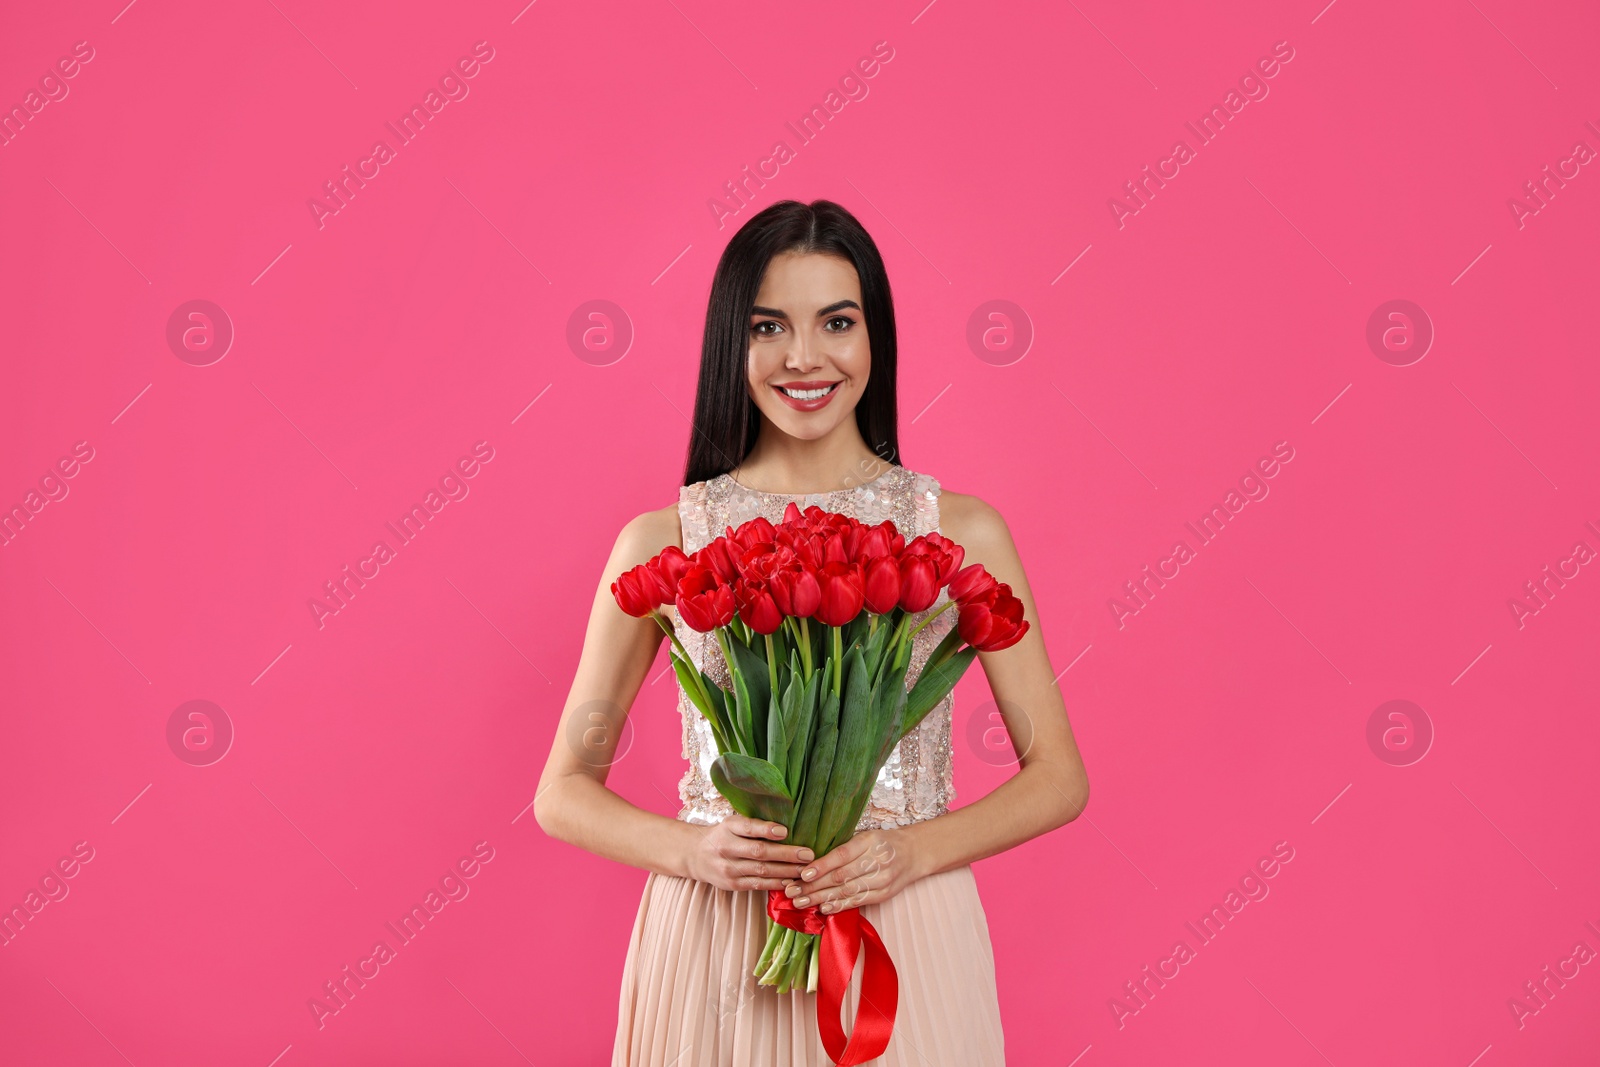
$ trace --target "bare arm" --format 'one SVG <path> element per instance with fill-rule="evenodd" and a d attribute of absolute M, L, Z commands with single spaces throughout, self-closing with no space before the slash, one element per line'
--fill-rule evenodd
<path fill-rule="evenodd" d="M 662 874 L 693 878 L 729 889 L 776 889 L 798 874 L 798 864 L 812 858 L 811 851 L 778 844 L 787 831 L 772 824 L 735 815 L 715 827 L 698 826 L 638 808 L 605 786 L 625 718 L 666 636 L 654 620 L 626 615 L 612 596 L 609 585 L 620 573 L 646 562 L 666 545 L 682 545 L 675 507 L 638 516 L 623 528 L 607 561 L 593 603 L 579 662 L 536 794 L 535 817 L 546 834 L 612 860 Z"/>
<path fill-rule="evenodd" d="M 989 794 L 946 815 L 901 828 L 915 839 L 912 850 L 924 875 L 940 872 L 1001 852 L 1074 820 L 1087 803 L 1089 791 L 1087 776 L 1050 663 L 1032 593 L 1008 527 L 995 509 L 975 497 L 947 494 L 951 498 L 941 523 L 945 534 L 965 548 L 964 564 L 981 563 L 998 581 L 1009 584 L 1022 605 L 1030 630 L 1014 645 L 998 652 L 978 654 L 1002 719 L 1019 758 L 1019 771 Z"/>

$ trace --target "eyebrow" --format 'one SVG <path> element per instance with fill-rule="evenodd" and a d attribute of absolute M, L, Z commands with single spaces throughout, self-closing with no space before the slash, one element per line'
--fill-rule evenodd
<path fill-rule="evenodd" d="M 860 306 L 853 300 L 845 299 L 819 309 L 816 316 L 820 317 L 828 315 L 848 307 L 861 311 Z M 751 315 L 762 315 L 789 321 L 789 317 L 783 310 L 768 308 L 759 305 L 751 307 Z"/>

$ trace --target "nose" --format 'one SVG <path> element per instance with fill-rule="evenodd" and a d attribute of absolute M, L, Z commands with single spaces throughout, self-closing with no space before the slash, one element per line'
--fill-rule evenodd
<path fill-rule="evenodd" d="M 821 367 L 824 363 L 824 355 L 819 345 L 802 333 L 797 332 L 791 334 L 792 339 L 785 352 L 785 367 L 793 372 L 805 373 Z"/>

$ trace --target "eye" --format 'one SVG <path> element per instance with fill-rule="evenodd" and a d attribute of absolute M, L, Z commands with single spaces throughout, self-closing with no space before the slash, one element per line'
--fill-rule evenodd
<path fill-rule="evenodd" d="M 843 323 L 843 325 L 837 329 L 830 329 L 830 332 L 845 332 L 855 324 L 855 320 L 847 316 L 839 315 L 828 320 L 828 326 L 831 327 L 836 323 Z"/>
<path fill-rule="evenodd" d="M 751 332 L 758 336 L 772 336 L 782 329 L 781 323 L 775 320 L 765 320 L 754 324 L 751 328 Z M 772 331 L 763 331 L 762 327 L 771 326 L 777 328 Z"/>

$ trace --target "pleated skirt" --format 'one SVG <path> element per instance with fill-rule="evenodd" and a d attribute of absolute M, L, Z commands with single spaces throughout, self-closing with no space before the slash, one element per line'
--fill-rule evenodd
<path fill-rule="evenodd" d="M 695 880 L 652 873 L 647 878 L 624 965 L 612 1067 L 828 1067 L 832 1064 L 819 1037 L 816 994 L 758 985 L 752 971 L 767 938 L 766 892 L 729 892 Z M 897 968 L 899 1000 L 893 1035 L 885 1054 L 869 1062 L 875 1067 L 1004 1067 L 1003 1042 L 991 941 L 971 866 L 966 865 L 917 880 L 887 902 L 863 906 L 860 913 L 878 930 Z M 848 1034 L 859 1000 L 862 965 L 859 958 L 841 1019 Z"/>

